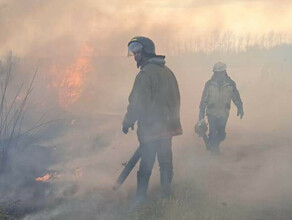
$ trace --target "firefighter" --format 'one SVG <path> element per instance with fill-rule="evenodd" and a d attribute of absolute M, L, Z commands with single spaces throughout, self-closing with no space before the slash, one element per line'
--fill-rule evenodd
<path fill-rule="evenodd" d="M 165 64 L 165 56 L 156 55 L 154 42 L 146 37 L 138 36 L 131 39 L 128 45 L 129 55 L 133 55 L 137 65 L 140 70 L 136 77 L 132 90 L 129 97 L 129 102 L 122 126 L 123 133 L 127 134 L 130 128 L 134 130 L 134 125 L 137 121 L 137 135 L 141 150 L 141 159 L 139 169 L 137 173 L 137 189 L 134 201 L 135 205 L 143 204 L 146 200 L 147 190 L 153 166 L 157 155 L 160 168 L 161 190 L 161 196 L 165 198 L 169 196 L 171 191 L 170 187 L 173 176 L 172 149 L 172 137 L 178 135 L 182 135 L 182 130 L 180 120 L 180 94 L 178 84 L 175 76 L 171 70 Z"/>
<path fill-rule="evenodd" d="M 209 125 L 209 134 L 208 138 L 207 149 L 213 154 L 219 154 L 220 152 L 219 146 L 221 142 L 225 140 L 226 134 L 225 130 L 231 106 L 231 99 L 237 107 L 237 115 L 242 119 L 244 114 L 243 107 L 239 92 L 237 89 L 236 84 L 228 75 L 226 71 L 226 64 L 222 62 L 217 62 L 213 68 L 213 75 L 210 80 L 206 82 L 205 86 L 201 100 L 199 110 L 199 121 L 196 126 L 198 131 L 199 125 L 204 125 L 204 118 L 206 113 Z M 204 129 L 206 127 L 200 126 Z M 199 136 L 203 136 L 200 133 Z"/>

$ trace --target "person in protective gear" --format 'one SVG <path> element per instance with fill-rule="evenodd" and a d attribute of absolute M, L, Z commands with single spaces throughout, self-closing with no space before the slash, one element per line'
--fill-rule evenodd
<path fill-rule="evenodd" d="M 243 105 L 240 96 L 239 92 L 237 89 L 236 84 L 228 75 L 226 71 L 226 64 L 221 62 L 217 62 L 213 68 L 213 75 L 210 80 L 206 82 L 205 86 L 201 100 L 199 110 L 199 121 L 203 121 L 206 113 L 209 125 L 209 145 L 207 148 L 214 154 L 220 154 L 219 146 L 221 142 L 225 140 L 226 134 L 225 130 L 231 106 L 231 99 L 237 107 L 237 115 L 242 119 L 244 114 L 243 109 Z"/>
<path fill-rule="evenodd" d="M 137 190 L 135 200 L 136 205 L 145 201 L 150 177 L 156 156 L 157 155 L 160 168 L 161 186 L 162 197 L 168 197 L 170 194 L 170 186 L 173 176 L 172 149 L 172 137 L 178 135 L 182 135 L 182 130 L 180 120 L 180 96 L 178 84 L 175 76 L 171 70 L 165 64 L 165 56 L 159 56 L 155 54 L 155 47 L 153 41 L 148 38 L 139 36 L 131 39 L 128 45 L 129 53 L 133 55 L 140 71 L 136 77 L 132 90 L 129 97 L 129 103 L 123 123 L 123 131 L 126 135 L 130 128 L 134 129 L 134 125 L 137 121 L 137 134 L 141 150 L 141 159 L 139 169 L 137 173 Z"/>

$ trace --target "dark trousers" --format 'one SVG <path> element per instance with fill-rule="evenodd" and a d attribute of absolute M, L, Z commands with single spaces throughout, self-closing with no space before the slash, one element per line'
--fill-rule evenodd
<path fill-rule="evenodd" d="M 161 186 L 161 191 L 163 196 L 167 196 L 170 192 L 170 186 L 173 176 L 172 150 L 172 138 L 167 138 L 169 139 L 164 139 L 143 143 L 140 144 L 141 150 L 141 160 L 139 170 L 137 174 L 137 195 L 146 196 L 146 194 L 150 178 L 157 154 L 157 156 L 160 168 Z"/>
<path fill-rule="evenodd" d="M 225 131 L 228 118 L 222 117 L 218 117 L 220 118 L 210 115 L 208 115 L 209 129 L 209 137 L 210 151 L 213 152 L 211 151 L 218 153 L 220 152 L 219 146 L 221 142 L 225 140 L 226 136 L 226 132 Z"/>

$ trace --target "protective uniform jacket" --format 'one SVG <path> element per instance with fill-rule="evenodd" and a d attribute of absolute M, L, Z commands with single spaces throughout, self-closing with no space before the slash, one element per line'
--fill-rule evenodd
<path fill-rule="evenodd" d="M 218 117 L 223 117 L 227 118 L 229 116 L 231 99 L 234 103 L 238 109 L 242 109 L 242 102 L 238 91 L 235 82 L 226 74 L 224 75 L 222 80 L 218 81 L 214 73 L 210 80 L 206 82 L 202 97 L 200 104 L 200 119 L 204 118 L 205 111 L 206 109 L 206 114 Z"/>
<path fill-rule="evenodd" d="M 182 130 L 180 120 L 180 95 L 178 85 L 174 74 L 165 64 L 164 57 L 156 57 L 149 59 L 146 63 L 141 66 L 141 70 L 136 77 L 129 99 L 129 103 L 123 124 L 125 126 L 131 127 L 137 121 L 138 126 L 137 131 L 138 138 L 140 142 L 144 142 L 156 140 L 182 134 Z"/>

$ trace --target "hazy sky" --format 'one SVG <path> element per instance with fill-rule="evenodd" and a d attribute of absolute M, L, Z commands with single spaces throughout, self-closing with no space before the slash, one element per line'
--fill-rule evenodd
<path fill-rule="evenodd" d="M 274 38 L 269 44 L 278 44 L 284 42 L 292 42 L 292 2 L 284 0 L 279 1 L 273 0 L 225 0 L 221 1 L 209 0 L 180 1 L 170 0 L 157 1 L 151 0 L 138 1 L 128 0 L 112 0 L 108 1 L 102 0 L 65 0 L 61 1 L 53 0 L 48 1 L 38 0 L 1 0 L 0 5 L 0 54 L 12 50 L 22 56 L 36 50 L 41 50 L 44 57 L 48 52 L 43 48 L 59 45 L 69 44 L 68 47 L 80 47 L 86 43 L 95 44 L 97 55 L 125 55 L 125 43 L 134 35 L 146 35 L 152 37 L 159 44 L 162 51 L 174 51 L 173 43 L 182 44 L 189 42 L 204 50 L 210 50 L 209 42 L 220 38 L 220 42 L 228 41 L 224 35 L 233 34 L 234 45 L 247 44 L 261 43 L 263 35 L 274 34 Z M 248 42 L 242 43 L 244 38 Z"/>

